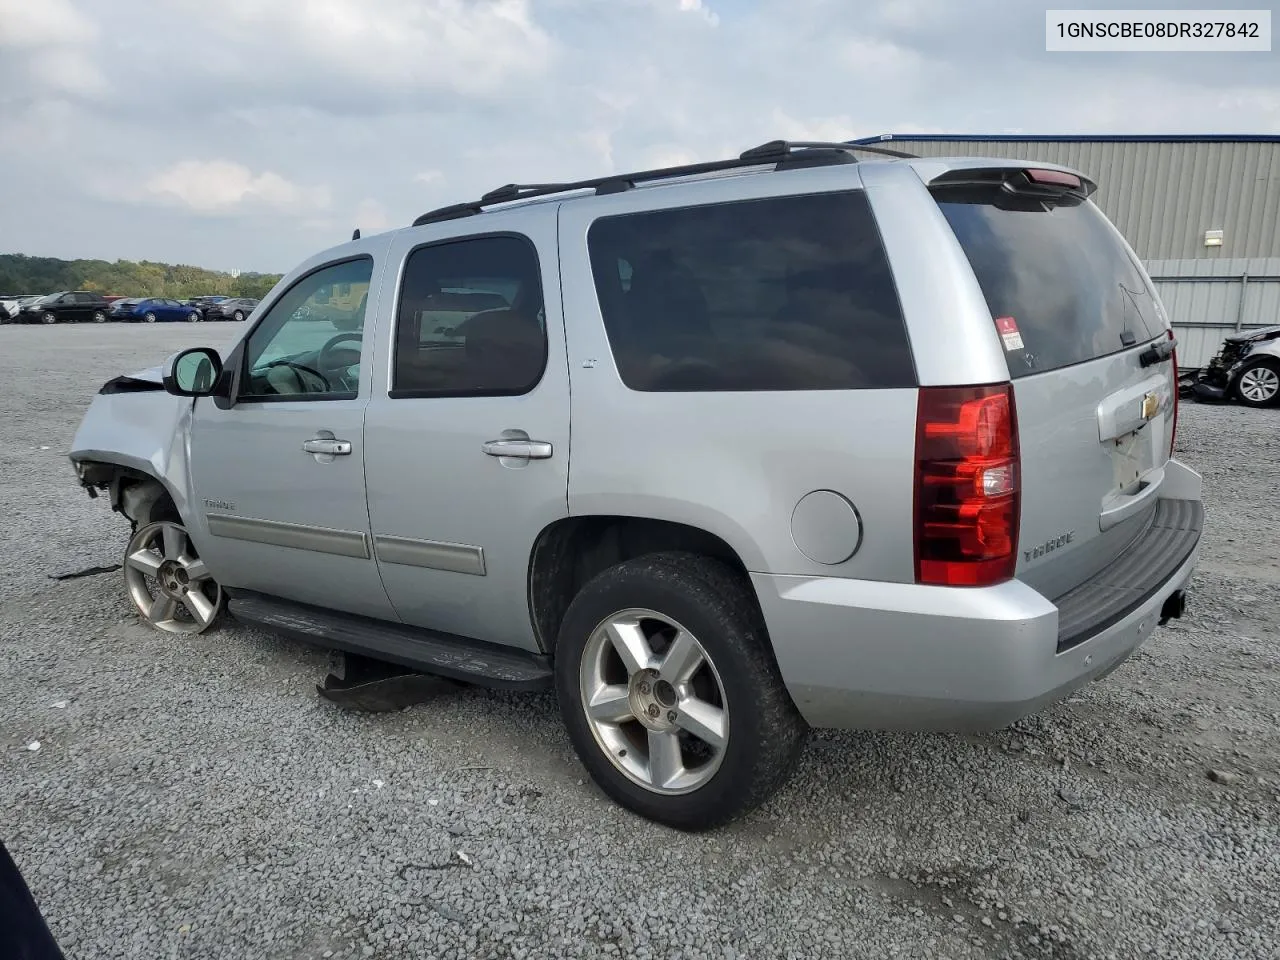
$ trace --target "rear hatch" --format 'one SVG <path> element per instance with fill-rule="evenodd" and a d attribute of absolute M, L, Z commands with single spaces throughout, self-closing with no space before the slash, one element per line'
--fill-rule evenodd
<path fill-rule="evenodd" d="M 1114 561 L 1152 521 L 1176 422 L 1176 370 L 1164 311 L 1138 259 L 1105 216 L 1087 197 L 1093 184 L 1058 171 L 1003 170 L 957 170 L 933 181 L 930 190 L 968 257 L 989 306 L 1008 361 L 1020 447 L 1021 508 L 1016 576 L 1051 598 L 1060 597 Z"/>

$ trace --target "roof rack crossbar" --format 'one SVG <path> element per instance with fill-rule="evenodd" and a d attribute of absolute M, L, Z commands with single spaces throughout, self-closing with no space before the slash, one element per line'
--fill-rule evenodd
<path fill-rule="evenodd" d="M 796 151 L 812 151 L 814 155 L 829 153 L 831 157 L 818 159 L 834 163 L 855 162 L 851 156 L 855 150 L 913 160 L 915 155 L 892 149 L 855 143 L 775 140 L 743 152 L 737 158 L 688 164 L 560 183 L 525 184 L 509 183 L 486 193 L 477 201 L 446 206 L 423 214 L 413 221 L 414 226 L 454 219 L 481 213 L 488 206 L 551 195 L 591 189 L 598 194 L 610 194 L 634 188 L 639 183 L 739 169 L 773 164 L 775 169 L 796 165 Z"/>

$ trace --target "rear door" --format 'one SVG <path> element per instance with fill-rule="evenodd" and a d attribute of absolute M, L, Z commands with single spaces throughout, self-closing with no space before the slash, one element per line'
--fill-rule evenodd
<path fill-rule="evenodd" d="M 93 313 L 97 307 L 97 300 L 94 295 L 87 293 L 76 293 L 74 295 L 76 307 L 75 320 L 78 322 L 85 322 L 91 320 Z"/>
<path fill-rule="evenodd" d="M 391 375 L 376 386 L 366 412 L 365 455 L 370 521 L 380 574 L 396 611 L 406 623 L 525 649 L 539 650 L 529 611 L 529 564 L 534 544 L 543 528 L 567 516 L 570 402 L 554 218 L 544 209 L 505 213 L 492 233 L 441 238 L 403 232 L 391 249 L 390 262 L 403 265 L 398 285 L 385 284 L 379 316 L 395 317 L 390 336 L 380 335 L 378 369 Z"/>
<path fill-rule="evenodd" d="M 1000 183 L 939 186 L 935 180 L 932 192 L 973 267 L 1003 345 L 1013 384 L 1021 450 L 1022 500 L 1017 577 L 1054 598 L 1095 574 L 1140 534 L 1155 507 L 1171 446 L 1176 388 L 1165 313 L 1144 270 L 1123 238 L 1093 203 L 1064 193 L 1053 199 L 1047 191 L 1011 192 Z"/>

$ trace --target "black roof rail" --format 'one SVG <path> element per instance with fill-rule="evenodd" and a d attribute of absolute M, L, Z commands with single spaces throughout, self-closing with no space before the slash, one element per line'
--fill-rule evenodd
<path fill-rule="evenodd" d="M 918 159 L 917 155 L 889 148 L 854 142 L 824 141 L 795 141 L 775 140 L 750 149 L 739 155 L 742 160 L 752 159 L 760 162 L 788 157 L 791 153 L 798 150 L 841 151 L 851 152 L 860 151 L 902 159 Z"/>
<path fill-rule="evenodd" d="M 807 166 L 857 162 L 852 153 L 859 151 L 906 159 L 915 159 L 915 155 L 888 148 L 854 143 L 774 140 L 743 152 L 737 158 L 654 169 L 561 183 L 526 184 L 510 183 L 487 192 L 477 201 L 446 206 L 422 214 L 413 221 L 413 226 L 456 219 L 481 213 L 488 206 L 539 197 L 590 189 L 601 195 L 621 192 L 634 188 L 638 183 L 773 164 L 775 170 Z"/>

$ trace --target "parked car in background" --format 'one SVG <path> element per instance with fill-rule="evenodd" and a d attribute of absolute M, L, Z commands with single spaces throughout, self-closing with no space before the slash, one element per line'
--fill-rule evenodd
<path fill-rule="evenodd" d="M 198 309 L 173 299 L 163 298 L 130 298 L 118 301 L 110 306 L 109 319 L 130 322 L 143 322 L 152 323 L 164 321 L 177 321 L 198 322 L 204 318 Z"/>
<path fill-rule="evenodd" d="M 1234 399 L 1247 406 L 1256 407 L 1272 406 L 1280 399 L 1280 325 L 1239 332 L 1225 338 L 1218 352 L 1199 375 L 1191 391 L 1198 399 Z"/>
<path fill-rule="evenodd" d="M 25 305 L 40 298 L 39 294 L 0 294 L 0 323 L 15 322 Z"/>
<path fill-rule="evenodd" d="M 61 322 L 94 322 L 101 323 L 106 321 L 109 305 L 101 295 L 86 291 L 61 291 L 34 300 L 23 307 L 19 322 L 51 324 Z"/>
<path fill-rule="evenodd" d="M 204 318 L 210 306 L 229 299 L 229 297 L 217 295 L 202 295 L 187 298 L 182 301 L 185 305 L 193 307 L 200 311 L 202 318 Z"/>
<path fill-rule="evenodd" d="M 208 305 L 205 309 L 205 318 L 211 321 L 218 320 L 226 320 L 241 321 L 248 317 L 257 306 L 260 301 L 249 298 L 230 298 Z"/>

